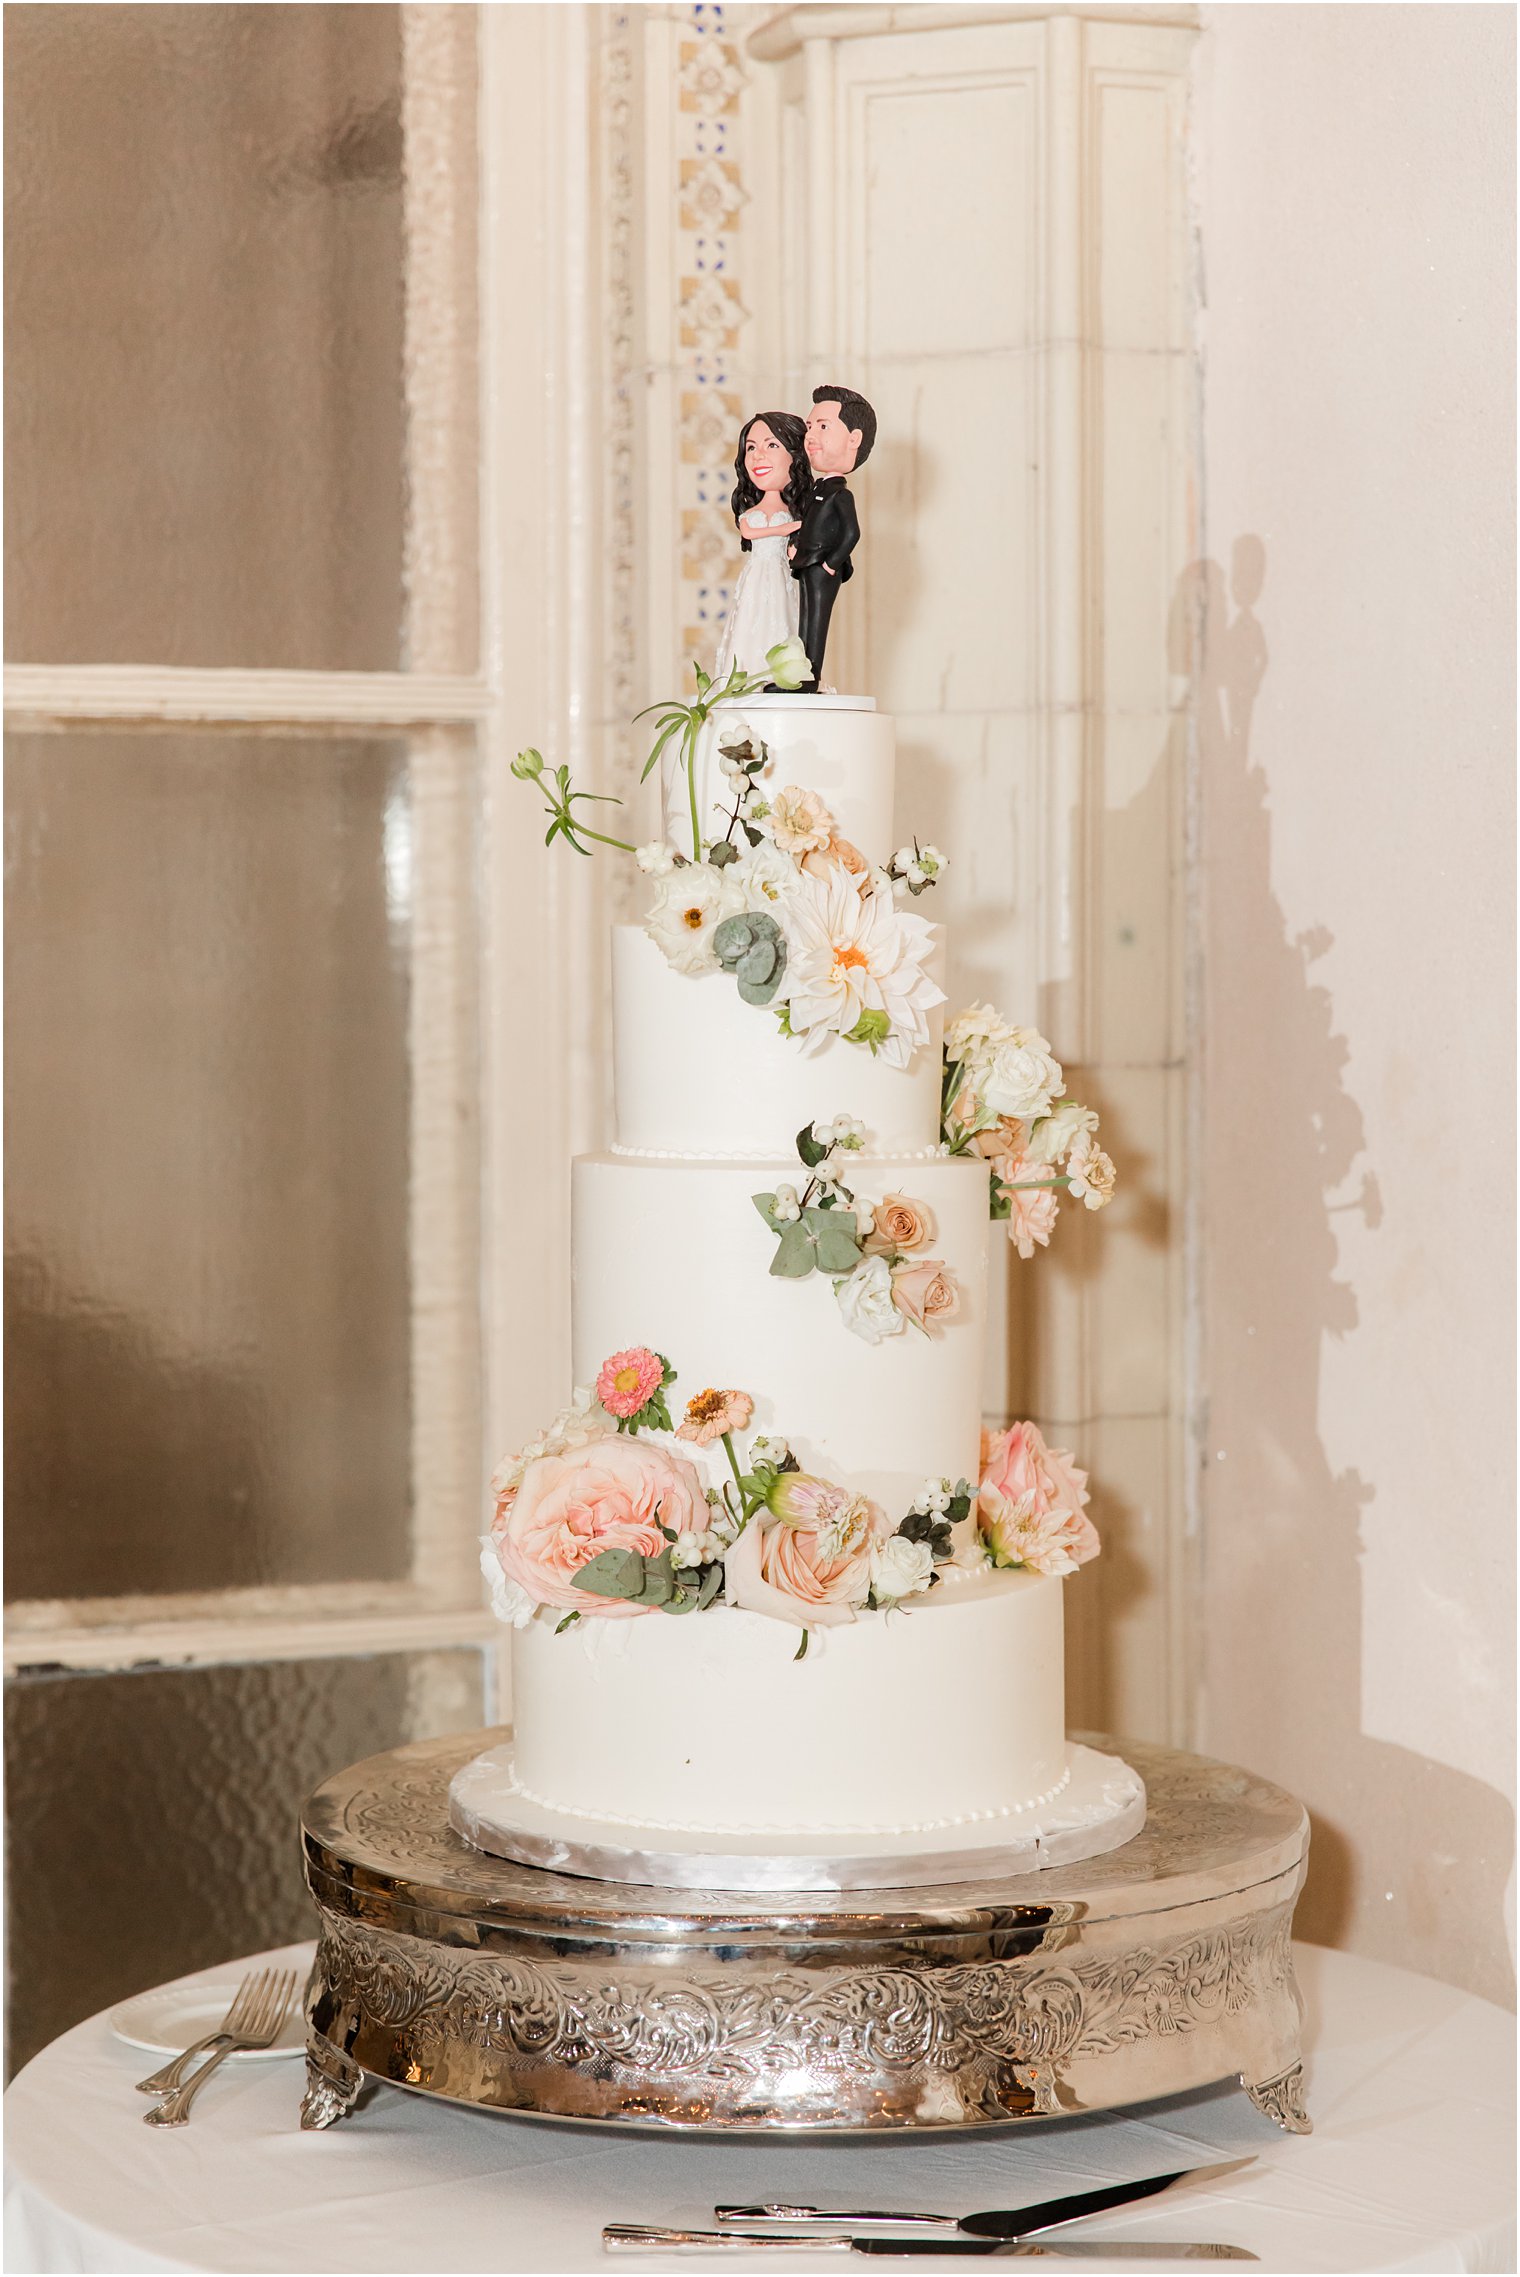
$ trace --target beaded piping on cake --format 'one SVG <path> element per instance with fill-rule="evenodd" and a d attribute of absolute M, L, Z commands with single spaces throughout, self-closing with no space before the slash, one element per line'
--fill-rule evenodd
<path fill-rule="evenodd" d="M 1071 1783 L 1072 1772 L 1069 1754 L 1062 1776 L 1049 1790 L 1022 1803 L 938 1819 L 902 1822 L 891 1826 L 842 1826 L 837 1818 L 827 1822 L 795 1821 L 783 1825 L 747 1821 L 743 1827 L 721 1828 L 688 1822 L 629 1816 L 605 1810 L 585 1811 L 551 1799 L 522 1784 L 513 1766 L 509 1776 L 510 1792 L 534 1806 L 591 1823 L 636 1827 L 658 1832 L 720 1836 L 725 1834 L 754 1835 L 823 1833 L 890 1836 L 930 1833 L 1024 1817 L 1055 1802 Z"/>
<path fill-rule="evenodd" d="M 729 1162 L 762 1165 L 782 1158 L 781 1150 L 761 1144 L 738 1149 L 685 1149 L 632 1146 L 614 1141 L 608 1151 L 616 1156 L 630 1159 L 689 1162 Z M 862 1154 L 862 1161 L 878 1162 L 884 1165 L 902 1162 L 925 1162 L 949 1159 L 948 1148 L 941 1142 L 925 1148 Z"/>

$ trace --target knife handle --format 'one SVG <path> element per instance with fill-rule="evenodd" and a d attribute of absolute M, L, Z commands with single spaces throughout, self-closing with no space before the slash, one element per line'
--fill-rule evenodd
<path fill-rule="evenodd" d="M 714 2208 L 715 2219 L 722 2225 L 760 2221 L 783 2223 L 824 2223 L 853 2226 L 882 2224 L 915 2231 L 922 2230 L 956 2232 L 960 2226 L 957 2216 L 911 2212 L 886 2212 L 865 2210 L 837 2211 L 806 2205 L 778 2203 L 758 2203 L 746 2205 L 721 2205 Z"/>
<path fill-rule="evenodd" d="M 602 2243 L 607 2252 L 689 2252 L 698 2253 L 763 2251 L 770 2248 L 795 2254 L 800 2250 L 849 2252 L 852 2244 L 847 2236 L 824 2236 L 802 2240 L 782 2232 L 771 2235 L 758 2235 L 719 2230 L 685 2230 L 636 2224 L 612 2223 L 602 2228 Z"/>

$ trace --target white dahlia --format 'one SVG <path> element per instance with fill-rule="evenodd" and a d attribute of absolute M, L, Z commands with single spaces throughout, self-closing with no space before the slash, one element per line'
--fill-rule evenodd
<path fill-rule="evenodd" d="M 894 1068 L 906 1068 L 913 1051 L 928 1044 L 927 1011 L 945 998 L 925 968 L 935 933 L 931 923 L 898 909 L 886 893 L 861 895 L 848 873 L 836 869 L 823 879 L 805 875 L 778 914 L 788 941 L 787 989 L 790 1029 L 811 1049 L 833 1033 L 848 1035 L 869 1014 L 868 1027 L 886 1021 L 886 1034 L 879 1039 L 880 1056 Z"/>

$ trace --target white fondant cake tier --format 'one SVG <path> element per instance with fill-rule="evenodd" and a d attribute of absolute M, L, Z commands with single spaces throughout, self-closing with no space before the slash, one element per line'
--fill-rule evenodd
<path fill-rule="evenodd" d="M 1057 1798 L 1066 1780 L 1061 1580 L 1015 1572 L 975 1577 L 954 1574 L 916 1604 L 812 1634 L 805 1659 L 795 1659 L 800 1633 L 783 1622 L 722 1606 L 700 1615 L 587 1622 L 561 1635 L 544 1615 L 516 1634 L 513 1658 L 515 1778 L 525 1796 L 553 1809 L 655 1833 L 690 1829 L 748 1834 L 913 1834 L 936 1839 L 987 1821 L 1008 1824 Z"/>
<path fill-rule="evenodd" d="M 931 1043 L 915 1053 L 907 1070 L 895 1069 L 866 1048 L 833 1034 L 812 1054 L 783 1035 L 773 1012 L 743 1002 L 731 974 L 684 975 L 672 969 L 659 946 L 638 926 L 613 928 L 612 966 L 613 1036 L 617 1146 L 696 1157 L 792 1153 L 797 1131 L 815 1121 L 852 1113 L 864 1126 L 867 1148 L 880 1153 L 924 1153 L 938 1146 L 940 1109 L 942 1005 L 927 1013 Z"/>
<path fill-rule="evenodd" d="M 874 862 L 885 863 L 893 850 L 895 725 L 867 697 L 755 697 L 719 707 L 699 737 L 696 767 L 698 809 L 704 836 L 724 836 L 732 809 L 732 792 L 718 766 L 718 738 L 733 725 L 745 721 L 772 752 L 772 765 L 759 783 L 768 792 L 793 785 L 817 792 L 827 804 L 841 833 Z M 665 834 L 674 846 L 689 852 L 691 837 L 689 793 L 684 765 L 669 747 L 661 765 Z"/>
<path fill-rule="evenodd" d="M 898 1191 L 928 1209 L 934 1235 L 922 1254 L 947 1264 L 959 1285 L 959 1310 L 932 1336 L 905 1322 L 900 1332 L 872 1345 L 846 1327 L 831 1281 L 819 1272 L 797 1281 L 769 1274 L 777 1241 L 754 1208 L 751 1195 L 806 1180 L 797 1161 L 679 1162 L 596 1155 L 573 1164 L 573 1370 L 576 1383 L 592 1383 L 605 1357 L 639 1343 L 664 1354 L 680 1374 L 671 1396 L 676 1405 L 704 1386 L 744 1390 L 755 1399 L 754 1431 L 786 1436 L 802 1465 L 874 1497 L 894 1520 L 905 1514 L 925 1477 L 977 1478 L 981 1423 L 980 1386 L 986 1300 L 987 1186 L 984 1166 L 970 1159 L 863 1158 L 851 1181 L 862 1205 Z"/>

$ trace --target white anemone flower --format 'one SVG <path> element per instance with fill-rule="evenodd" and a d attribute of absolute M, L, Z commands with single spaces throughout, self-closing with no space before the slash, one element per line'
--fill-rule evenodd
<path fill-rule="evenodd" d="M 660 879 L 656 899 L 645 920 L 645 932 L 659 946 L 672 968 L 687 975 L 700 975 L 719 970 L 718 959 L 712 945 L 712 936 L 722 919 L 743 909 L 743 896 L 728 882 L 732 865 L 720 869 L 706 863 L 683 865 Z"/>
<path fill-rule="evenodd" d="M 811 1050 L 832 1034 L 848 1035 L 866 1012 L 885 1015 L 889 1030 L 879 1046 L 880 1057 L 893 1068 L 906 1069 L 913 1051 L 929 1043 L 926 1012 L 945 998 L 925 968 L 935 938 L 931 923 L 897 908 L 885 895 L 861 895 L 849 873 L 835 869 L 824 880 L 805 875 L 779 914 L 788 941 L 787 990 L 790 1029 Z"/>

